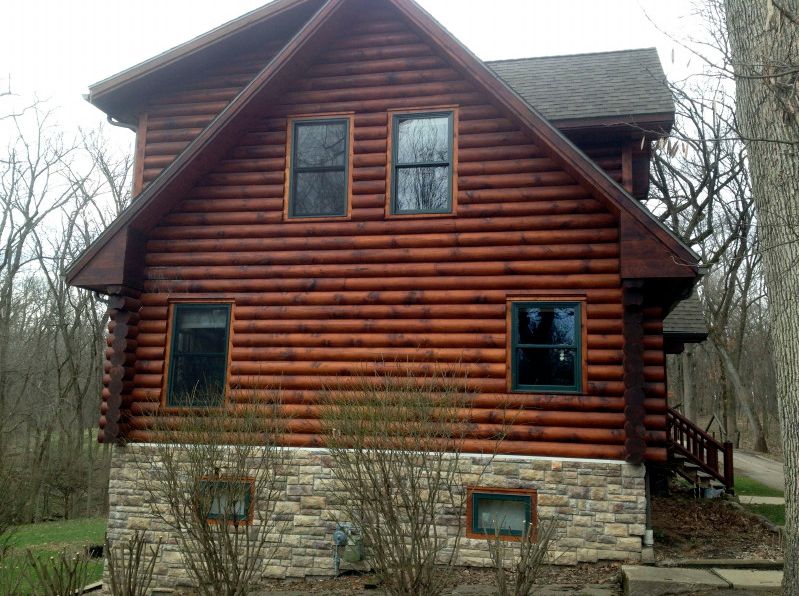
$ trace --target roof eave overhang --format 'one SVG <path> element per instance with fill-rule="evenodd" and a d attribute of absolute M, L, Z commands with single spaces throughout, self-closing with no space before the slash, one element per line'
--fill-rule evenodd
<path fill-rule="evenodd" d="M 632 114 L 551 120 L 552 124 L 559 130 L 570 136 L 577 134 L 603 133 L 639 139 L 643 136 L 646 140 L 653 140 L 669 135 L 674 124 L 674 111 L 645 114 Z"/>
<path fill-rule="evenodd" d="M 148 87 L 150 79 L 170 78 L 177 69 L 193 59 L 205 61 L 230 39 L 267 22 L 286 14 L 303 5 L 319 4 L 321 0 L 275 0 L 268 4 L 239 17 L 151 58 L 91 85 L 86 99 L 114 119 L 127 124 L 134 124 L 138 118 L 136 112 L 141 102 L 141 89 Z"/>

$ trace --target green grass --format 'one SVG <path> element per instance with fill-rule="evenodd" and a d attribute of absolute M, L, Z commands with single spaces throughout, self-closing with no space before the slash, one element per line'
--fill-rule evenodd
<path fill-rule="evenodd" d="M 785 505 L 753 504 L 744 506 L 747 508 L 747 509 L 764 517 L 776 525 L 781 526 L 785 526 Z"/>
<path fill-rule="evenodd" d="M 777 490 L 767 486 L 755 480 L 742 476 L 736 476 L 735 481 L 735 494 L 740 495 L 779 497 L 784 496 L 783 491 Z"/>
<path fill-rule="evenodd" d="M 0 569 L 0 594 L 26 592 L 17 588 L 12 591 L 12 587 L 17 585 L 18 580 L 26 575 L 29 568 L 24 551 L 29 548 L 38 557 L 54 557 L 64 550 L 73 553 L 82 553 L 85 547 L 91 544 L 103 544 L 106 525 L 106 518 L 86 518 L 66 521 L 50 522 L 21 526 L 16 529 L 9 542 L 12 548 L 8 558 Z M 89 565 L 89 583 L 99 580 L 102 576 L 103 560 L 92 560 Z"/>

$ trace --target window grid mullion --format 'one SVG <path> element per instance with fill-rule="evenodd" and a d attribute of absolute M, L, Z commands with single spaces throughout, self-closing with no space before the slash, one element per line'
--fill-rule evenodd
<path fill-rule="evenodd" d="M 339 165 L 337 166 L 295 166 L 295 173 L 315 173 L 334 172 L 345 171 L 345 165 Z"/>
<path fill-rule="evenodd" d="M 450 167 L 450 161 L 437 161 L 433 162 L 419 162 L 399 163 L 395 164 L 395 168 L 400 169 L 408 169 L 430 167 L 428 168 L 437 167 Z"/>
<path fill-rule="evenodd" d="M 529 344 L 516 342 L 514 347 L 521 348 L 526 348 L 549 349 L 576 349 L 576 344 Z"/>

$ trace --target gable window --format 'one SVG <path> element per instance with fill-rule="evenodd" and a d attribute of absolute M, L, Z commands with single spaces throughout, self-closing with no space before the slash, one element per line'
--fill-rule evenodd
<path fill-rule="evenodd" d="M 520 538 L 526 535 L 534 537 L 536 522 L 536 516 L 537 494 L 535 490 L 526 489 L 475 488 L 470 486 L 467 490 L 467 537 L 478 538 L 490 538 L 498 535 L 507 538 Z"/>
<path fill-rule="evenodd" d="M 221 406 L 224 400 L 227 370 L 227 355 L 230 320 L 230 304 L 211 304 L 181 303 L 173 305 L 167 399 L 167 406 Z"/>
<path fill-rule="evenodd" d="M 392 155 L 392 174 L 391 213 L 398 214 L 450 213 L 452 209 L 453 112 L 421 113 L 399 114 L 393 116 L 392 131 L 393 144 Z"/>
<path fill-rule="evenodd" d="M 199 488 L 202 499 L 200 503 L 201 511 L 206 520 L 213 522 L 233 522 L 250 521 L 252 506 L 254 486 L 254 482 L 250 480 L 235 481 L 225 480 L 210 480 L 202 479 Z"/>
<path fill-rule="evenodd" d="M 290 184 L 288 202 L 288 218 L 347 216 L 349 128 L 349 119 L 339 119 L 294 121 L 292 127 L 292 146 Z"/>
<path fill-rule="evenodd" d="M 578 393 L 581 389 L 581 304 L 577 302 L 521 302 L 511 302 L 511 382 L 513 390 L 567 393 Z"/>

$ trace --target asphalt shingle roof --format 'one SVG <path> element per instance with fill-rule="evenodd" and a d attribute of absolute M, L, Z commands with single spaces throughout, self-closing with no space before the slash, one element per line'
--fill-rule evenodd
<path fill-rule="evenodd" d="M 701 304 L 696 294 L 694 294 L 677 304 L 669 315 L 664 320 L 664 334 L 671 335 L 688 335 L 707 336 L 708 329 L 705 323 Z"/>
<path fill-rule="evenodd" d="M 485 64 L 550 121 L 673 113 L 674 107 L 671 95 L 665 83 L 666 79 L 655 47 L 610 52 L 491 61 Z"/>

